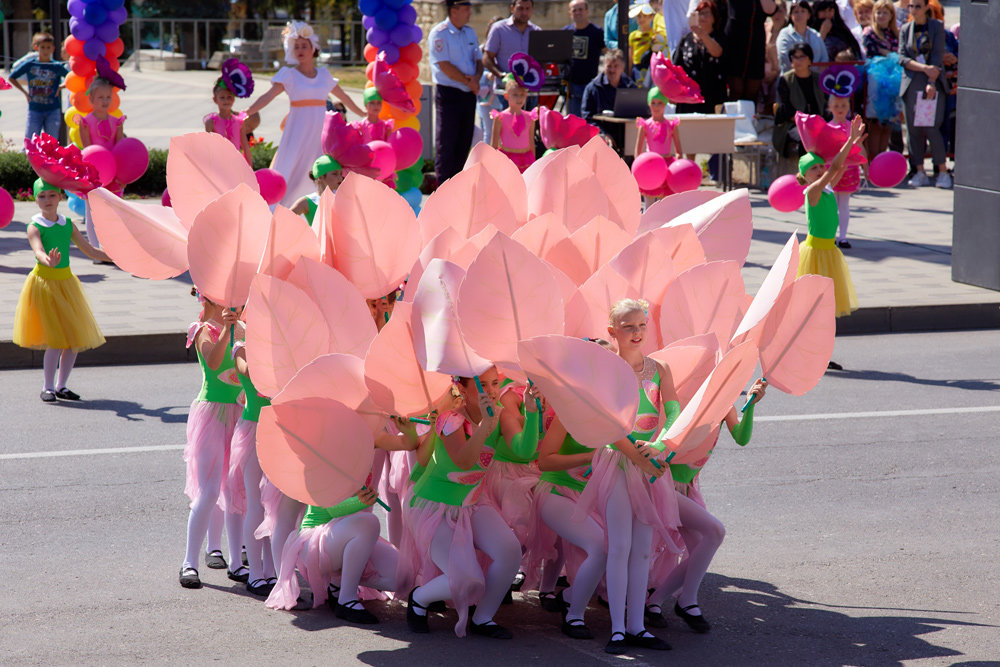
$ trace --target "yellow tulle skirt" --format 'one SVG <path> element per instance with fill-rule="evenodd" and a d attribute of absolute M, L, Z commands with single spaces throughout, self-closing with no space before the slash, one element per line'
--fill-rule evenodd
<path fill-rule="evenodd" d="M 96 348 L 106 342 L 94 318 L 80 282 L 71 272 L 69 268 L 51 268 L 37 264 L 25 281 L 16 309 L 13 333 L 13 342 L 22 347 L 33 349 L 72 349 L 78 351 Z"/>
<path fill-rule="evenodd" d="M 833 280 L 835 289 L 836 317 L 845 316 L 858 309 L 858 300 L 845 258 L 833 239 L 823 239 L 807 235 L 806 240 L 800 245 L 799 262 L 797 275 L 814 274 L 828 277 Z"/>

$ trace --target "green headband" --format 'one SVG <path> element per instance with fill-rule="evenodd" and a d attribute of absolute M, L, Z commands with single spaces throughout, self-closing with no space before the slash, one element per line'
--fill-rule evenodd
<path fill-rule="evenodd" d="M 61 189 L 51 184 L 44 181 L 41 178 L 37 178 L 33 185 L 33 196 L 37 199 L 39 194 L 44 191 L 49 190 L 59 192 L 61 192 Z"/>
<path fill-rule="evenodd" d="M 654 86 L 649 89 L 647 96 L 647 104 L 651 104 L 651 102 L 655 99 L 661 100 L 665 103 L 669 103 L 669 101 L 665 95 L 660 91 L 658 87 Z"/>
<path fill-rule="evenodd" d="M 377 101 L 382 101 L 382 97 L 380 95 L 377 91 L 375 87 L 369 87 L 364 90 L 363 95 L 363 100 L 365 105 Z"/>
<path fill-rule="evenodd" d="M 825 164 L 825 160 L 815 153 L 809 152 L 801 157 L 798 163 L 798 169 L 800 174 L 804 177 L 807 171 L 812 167 L 816 165 L 821 165 Z"/>
<path fill-rule="evenodd" d="M 317 179 L 331 172 L 342 170 L 341 164 L 328 155 L 323 155 L 314 162 L 311 171 L 313 179 Z"/>

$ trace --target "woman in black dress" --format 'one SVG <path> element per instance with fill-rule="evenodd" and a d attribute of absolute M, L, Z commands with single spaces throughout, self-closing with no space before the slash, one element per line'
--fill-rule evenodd
<path fill-rule="evenodd" d="M 726 73 L 723 61 L 724 53 L 721 12 L 715 0 L 703 0 L 690 18 L 691 31 L 682 38 L 674 55 L 674 62 L 681 67 L 699 86 L 705 101 L 699 104 L 677 104 L 677 113 L 698 112 L 712 114 L 716 112 L 716 106 L 726 101 Z"/>
<path fill-rule="evenodd" d="M 759 93 L 764 74 L 765 52 L 765 32 L 764 25 L 766 18 L 775 12 L 776 6 L 774 0 L 728 0 L 728 17 L 724 31 L 726 54 L 725 58 L 730 100 L 746 99 L 755 101 Z"/>

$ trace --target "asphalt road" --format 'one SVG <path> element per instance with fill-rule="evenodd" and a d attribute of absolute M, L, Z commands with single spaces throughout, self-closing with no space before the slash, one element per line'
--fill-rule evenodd
<path fill-rule="evenodd" d="M 804 398 L 770 392 L 760 407 L 753 442 L 744 449 L 724 440 L 704 474 L 703 487 L 710 508 L 727 525 L 728 535 L 704 583 L 701 601 L 714 630 L 706 637 L 690 633 L 677 621 L 661 634 L 675 645 L 671 654 L 639 653 L 619 659 L 601 652 L 609 631 L 604 610 L 593 606 L 587 618 L 600 639 L 581 642 L 560 635 L 555 617 L 540 610 L 532 593 L 503 609 L 497 619 L 516 631 L 510 643 L 452 636 L 449 618 L 433 618 L 431 636 L 409 635 L 400 605 L 371 605 L 384 621 L 374 630 L 345 626 L 326 609 L 294 613 L 270 611 L 219 572 L 202 568 L 205 589 L 187 592 L 177 585 L 187 511 L 181 453 L 187 409 L 199 383 L 197 364 L 77 369 L 70 384 L 86 401 L 45 406 L 38 399 L 41 371 L 4 371 L 0 471 L 0 562 L 5 592 L 0 598 L 0 664 L 222 663 L 418 665 L 443 663 L 489 665 L 544 660 L 548 665 L 661 664 L 682 660 L 708 665 L 762 664 L 807 665 L 983 664 L 1000 658 L 1000 586 L 998 578 L 1000 479 L 995 429 L 1000 411 L 1000 335 L 995 331 L 840 338 L 834 356 L 848 370 L 831 373 Z M 90 451 L 109 448 L 150 448 L 109 454 Z"/>

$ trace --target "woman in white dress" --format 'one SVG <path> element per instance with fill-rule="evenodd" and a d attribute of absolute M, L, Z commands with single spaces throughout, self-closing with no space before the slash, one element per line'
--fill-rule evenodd
<path fill-rule="evenodd" d="M 248 116 L 258 112 L 282 92 L 287 93 L 290 99 L 290 110 L 284 122 L 282 136 L 271 166 L 284 177 L 287 185 L 286 193 L 280 204 L 290 208 L 296 200 L 314 191 L 315 187 L 308 176 L 314 161 L 322 155 L 321 137 L 326 109 L 326 100 L 331 93 L 346 105 L 348 109 L 362 117 L 367 114 L 342 89 L 326 68 L 317 69 L 315 59 L 318 52 L 319 40 L 314 30 L 305 22 L 289 22 L 283 33 L 286 67 L 282 67 L 271 80 L 272 87 L 253 103 L 247 111 Z"/>

